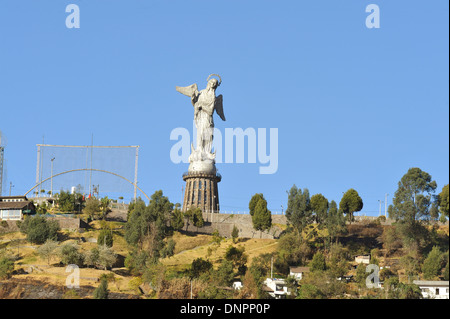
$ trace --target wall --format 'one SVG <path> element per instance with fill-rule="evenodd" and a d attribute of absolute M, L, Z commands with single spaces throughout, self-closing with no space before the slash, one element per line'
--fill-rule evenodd
<path fill-rule="evenodd" d="M 216 228 L 220 235 L 229 238 L 235 225 L 239 229 L 239 233 L 238 237 L 245 238 L 259 238 L 268 239 L 279 238 L 282 231 L 280 227 L 274 224 L 286 225 L 286 219 L 284 215 L 272 215 L 272 227 L 270 230 L 263 232 L 254 230 L 253 227 L 251 216 L 247 214 L 237 215 L 227 214 L 207 213 L 209 214 L 204 213 L 203 216 L 205 223 L 204 227 L 200 228 L 190 225 L 188 226 L 187 231 L 207 234 L 211 234 Z M 182 230 L 186 230 L 185 226 Z"/>

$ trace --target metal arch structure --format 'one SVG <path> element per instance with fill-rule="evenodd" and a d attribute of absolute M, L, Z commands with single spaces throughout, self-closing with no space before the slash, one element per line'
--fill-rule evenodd
<path fill-rule="evenodd" d="M 146 197 L 149 202 L 151 200 L 150 199 L 148 195 L 134 183 L 129 180 L 126 178 L 118 174 L 109 171 L 97 169 L 85 168 L 81 168 L 83 169 L 76 169 L 70 170 L 55 174 L 41 181 L 34 186 L 23 195 L 25 196 L 28 194 L 34 189 L 50 179 L 64 174 L 81 171 L 93 171 L 105 173 L 113 175 L 117 177 L 121 178 L 131 184 L 135 187 Z"/>

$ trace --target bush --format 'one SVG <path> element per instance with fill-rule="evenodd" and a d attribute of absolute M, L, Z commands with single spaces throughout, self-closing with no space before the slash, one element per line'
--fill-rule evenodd
<path fill-rule="evenodd" d="M 312 272 L 317 271 L 322 271 L 326 270 L 326 265 L 325 258 L 323 254 L 319 252 L 317 252 L 313 257 L 313 258 L 310 264 L 310 269 Z"/>
<path fill-rule="evenodd" d="M 59 230 L 59 223 L 54 220 L 47 220 L 44 216 L 27 217 L 24 222 L 20 226 L 21 232 L 27 234 L 27 240 L 32 243 L 38 244 L 42 244 L 49 239 L 52 240 L 57 240 L 57 234 Z"/>
<path fill-rule="evenodd" d="M 439 274 L 442 267 L 443 257 L 442 259 L 443 256 L 439 248 L 440 247 L 434 246 L 430 252 L 425 260 L 422 268 L 425 280 L 431 280 L 436 278 Z"/>
<path fill-rule="evenodd" d="M 58 242 L 48 239 L 44 244 L 37 249 L 37 252 L 42 259 L 46 259 L 48 264 L 50 264 L 50 261 L 52 257 L 56 255 L 56 249 L 58 246 Z"/>
<path fill-rule="evenodd" d="M 201 258 L 197 258 L 192 262 L 190 270 L 190 277 L 193 278 L 197 278 L 202 274 L 208 272 L 213 267 L 212 263 L 208 261 Z"/>
<path fill-rule="evenodd" d="M 0 258 L 0 279 L 5 279 L 9 278 L 14 269 L 14 262 L 9 258 L 5 256 L 1 257 Z"/>
<path fill-rule="evenodd" d="M 83 255 L 79 250 L 78 246 L 75 245 L 75 244 L 67 243 L 60 247 L 59 255 L 61 260 L 61 262 L 65 265 L 74 264 L 80 266 L 84 265 L 83 264 L 84 257 Z"/>
<path fill-rule="evenodd" d="M 95 299 L 108 299 L 109 292 L 108 288 L 108 284 L 107 280 L 103 278 L 101 281 L 100 285 L 94 290 L 93 297 Z"/>
<path fill-rule="evenodd" d="M 113 245 L 113 238 L 112 231 L 109 229 L 102 229 L 99 234 L 97 240 L 98 245 L 101 246 L 105 245 L 108 247 L 112 247 Z"/>

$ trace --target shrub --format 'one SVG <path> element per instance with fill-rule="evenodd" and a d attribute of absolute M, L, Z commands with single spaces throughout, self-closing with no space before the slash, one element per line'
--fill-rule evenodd
<path fill-rule="evenodd" d="M 9 278 L 14 269 L 14 262 L 9 258 L 5 256 L 1 257 L 0 258 L 0 279 L 4 279 Z"/>
<path fill-rule="evenodd" d="M 27 234 L 27 240 L 32 243 L 38 244 L 42 244 L 48 239 L 57 240 L 57 234 L 59 230 L 59 223 L 54 220 L 47 220 L 44 216 L 27 217 L 24 222 L 20 226 L 21 232 Z"/>
<path fill-rule="evenodd" d="M 44 244 L 37 249 L 37 252 L 42 259 L 46 259 L 48 264 L 50 264 L 50 261 L 52 257 L 56 255 L 56 249 L 58 246 L 58 242 L 54 241 L 55 240 L 48 239 Z"/>
<path fill-rule="evenodd" d="M 107 280 L 103 278 L 101 281 L 100 285 L 94 290 L 93 297 L 95 299 L 108 299 L 109 292 L 108 288 L 108 284 Z"/>
<path fill-rule="evenodd" d="M 314 272 L 315 271 L 322 271 L 326 270 L 326 265 L 325 258 L 323 254 L 319 252 L 317 252 L 313 257 L 313 258 L 310 264 L 310 270 Z"/>
<path fill-rule="evenodd" d="M 59 255 L 61 260 L 61 262 L 65 265 L 74 264 L 80 266 L 84 265 L 83 264 L 84 257 L 83 255 L 79 250 L 78 246 L 74 244 L 70 243 L 67 243 L 60 247 Z"/>
<path fill-rule="evenodd" d="M 113 238 L 112 231 L 109 229 L 102 229 L 99 234 L 97 240 L 98 245 L 101 246 L 105 245 L 108 247 L 112 247 L 113 245 Z"/>
<path fill-rule="evenodd" d="M 190 270 L 190 277 L 193 278 L 198 278 L 201 274 L 209 271 L 212 267 L 213 266 L 211 262 L 208 261 L 201 258 L 197 258 L 192 262 Z"/>

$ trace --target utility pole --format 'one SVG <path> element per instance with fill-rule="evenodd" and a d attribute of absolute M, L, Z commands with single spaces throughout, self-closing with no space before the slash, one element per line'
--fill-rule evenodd
<path fill-rule="evenodd" d="M 387 196 L 390 195 L 386 193 L 385 196 L 385 218 L 387 218 Z"/>
<path fill-rule="evenodd" d="M 381 200 L 377 200 L 379 201 L 379 216 L 381 216 L 381 205 L 382 201 Z"/>
<path fill-rule="evenodd" d="M 273 257 L 271 257 L 271 278 L 273 278 Z"/>
<path fill-rule="evenodd" d="M 93 149 L 93 134 L 92 132 L 91 139 L 91 146 L 90 151 L 91 149 L 90 156 L 90 174 L 89 183 L 90 187 L 89 192 L 90 196 L 92 194 L 91 190 L 92 180 L 92 165 L 93 155 L 92 157 Z"/>
<path fill-rule="evenodd" d="M 0 196 L 2 196 L 3 176 L 3 170 L 4 152 L 4 148 L 5 147 L 1 146 L 1 133 L 0 135 Z"/>
<path fill-rule="evenodd" d="M 55 158 L 54 156 L 51 160 L 51 187 L 50 194 L 53 198 L 53 162 L 55 159 Z"/>
<path fill-rule="evenodd" d="M 39 179 L 40 177 L 39 184 L 39 190 L 38 197 L 41 197 L 42 182 L 43 168 L 43 153 L 44 149 L 43 148 L 41 153 L 40 151 L 40 158 L 39 163 L 40 161 Z M 45 144 L 44 134 L 42 137 L 42 145 L 46 145 Z"/>
<path fill-rule="evenodd" d="M 9 195 L 10 197 L 11 195 L 11 191 L 12 187 L 14 187 L 14 185 L 12 185 L 12 182 L 10 182 Z"/>

